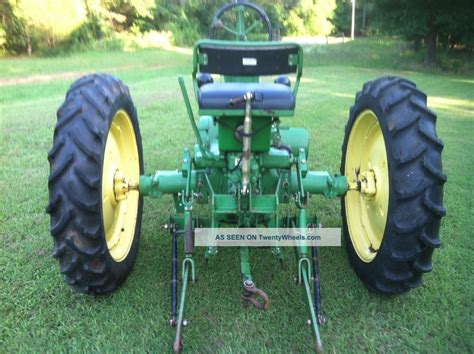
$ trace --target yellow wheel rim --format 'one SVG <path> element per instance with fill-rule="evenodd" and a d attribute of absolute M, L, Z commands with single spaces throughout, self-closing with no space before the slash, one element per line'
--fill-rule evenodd
<path fill-rule="evenodd" d="M 140 175 L 139 157 L 135 133 L 130 117 L 124 110 L 119 110 L 113 118 L 107 138 L 104 155 L 102 178 L 102 202 L 103 224 L 108 250 L 114 260 L 118 262 L 123 261 L 127 256 L 130 250 L 134 236 L 138 210 L 139 196 L 137 185 Z"/>
<path fill-rule="evenodd" d="M 345 173 L 349 182 L 349 190 L 345 197 L 345 210 L 349 234 L 356 253 L 362 261 L 369 263 L 375 258 L 382 242 L 387 219 L 389 196 L 389 178 L 386 147 L 381 127 L 377 118 L 373 111 L 365 109 L 356 119 L 351 130 L 346 151 L 345 166 Z"/>

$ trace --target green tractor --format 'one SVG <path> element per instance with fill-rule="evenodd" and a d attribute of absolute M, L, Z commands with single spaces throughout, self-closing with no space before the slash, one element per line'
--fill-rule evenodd
<path fill-rule="evenodd" d="M 290 128 L 280 123 L 294 115 L 298 90 L 303 71 L 303 50 L 299 44 L 272 40 L 274 34 L 268 17 L 260 7 L 244 0 L 222 6 L 213 19 L 209 39 L 196 42 L 193 53 L 192 82 L 200 118 L 196 123 L 183 78 L 179 81 L 190 122 L 197 141 L 192 151 L 184 149 L 181 166 L 175 171 L 157 171 L 151 174 L 144 174 L 141 136 L 137 114 L 128 88 L 117 78 L 104 74 L 86 75 L 72 84 L 57 114 L 53 145 L 48 157 L 50 163 L 48 212 L 51 219 L 51 231 L 54 241 L 54 252 L 67 283 L 81 292 L 92 294 L 109 293 L 117 289 L 129 274 L 137 256 L 142 219 L 143 197 L 173 196 L 176 211 L 169 224 L 172 254 L 171 267 L 171 325 L 176 327 L 175 352 L 181 352 L 187 285 L 195 281 L 195 241 L 199 243 L 200 230 L 219 231 L 222 227 L 243 228 L 295 229 L 305 235 L 319 224 L 316 217 L 306 215 L 311 195 L 319 194 L 329 198 L 341 198 L 344 237 L 350 262 L 367 289 L 380 294 L 400 294 L 420 285 L 422 274 L 432 270 L 432 251 L 440 245 L 439 231 L 441 218 L 446 214 L 442 204 L 445 175 L 442 170 L 441 155 L 443 143 L 436 135 L 436 115 L 427 106 L 427 97 L 413 82 L 397 77 L 382 77 L 366 83 L 357 94 L 349 115 L 343 144 L 340 176 L 324 171 L 309 171 L 307 167 L 309 134 L 304 128 Z M 324 321 L 321 310 L 317 248 L 301 242 L 294 247 L 298 266 L 297 280 L 305 294 L 317 352 L 322 350 L 319 327 Z M 253 282 L 247 246 L 241 246 L 242 299 L 260 309 L 269 308 L 269 296 Z M 205 246 L 205 261 L 217 254 L 217 246 Z M 194 211 L 204 204 L 209 212 L 208 218 L 197 217 Z M 183 237 L 184 255 L 178 267 L 178 240 Z M 283 248 L 276 245 L 270 249 L 277 258 L 282 258 Z M 181 275 L 181 291 L 178 297 L 178 268 Z M 295 203 L 292 212 L 285 206 Z"/>

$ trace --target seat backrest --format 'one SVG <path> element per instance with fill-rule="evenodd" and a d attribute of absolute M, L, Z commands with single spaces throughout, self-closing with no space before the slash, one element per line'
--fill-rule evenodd
<path fill-rule="evenodd" d="M 258 82 L 260 76 L 278 75 L 285 74 L 296 74 L 296 80 L 292 92 L 295 99 L 297 94 L 303 66 L 303 52 L 302 48 L 299 44 L 290 42 L 262 42 L 201 40 L 195 45 L 193 55 L 193 71 L 192 76 L 195 96 L 198 100 L 199 87 L 197 81 L 197 72 L 213 74 L 218 74 L 224 76 L 227 82 Z"/>
<path fill-rule="evenodd" d="M 250 42 L 216 41 L 207 40 L 198 42 L 195 47 L 194 54 L 194 68 L 196 71 L 231 76 L 258 76 L 277 75 L 293 73 L 301 74 L 302 66 L 302 50 L 301 46 L 295 43 L 275 42 Z"/>

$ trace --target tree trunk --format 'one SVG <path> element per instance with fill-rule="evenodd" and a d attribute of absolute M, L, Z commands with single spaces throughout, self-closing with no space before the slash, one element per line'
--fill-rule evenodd
<path fill-rule="evenodd" d="M 448 34 L 446 41 L 446 47 L 445 45 L 446 51 L 446 53 L 449 53 L 451 48 L 451 34 Z"/>
<path fill-rule="evenodd" d="M 27 33 L 27 50 L 28 56 L 31 56 L 32 54 L 32 46 L 31 39 L 29 33 Z"/>
<path fill-rule="evenodd" d="M 421 38 L 415 38 L 414 41 L 414 50 L 415 52 L 419 52 L 421 48 Z"/>
<path fill-rule="evenodd" d="M 424 60 L 424 64 L 428 66 L 431 65 L 435 64 L 436 60 L 437 35 L 436 30 L 432 29 L 431 29 L 425 38 L 426 46 Z"/>
<path fill-rule="evenodd" d="M 364 0 L 363 3 L 362 23 L 362 31 L 365 35 L 366 29 L 366 20 L 367 4 L 367 0 Z"/>

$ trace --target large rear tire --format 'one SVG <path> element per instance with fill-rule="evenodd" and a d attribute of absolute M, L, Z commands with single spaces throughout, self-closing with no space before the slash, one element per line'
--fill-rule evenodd
<path fill-rule="evenodd" d="M 343 226 L 346 244 L 351 264 L 362 281 L 370 291 L 387 294 L 396 294 L 405 292 L 420 285 L 422 273 L 431 271 L 433 250 L 442 244 L 439 237 L 440 221 L 445 214 L 443 206 L 443 185 L 447 179 L 442 171 L 441 154 L 443 143 L 436 135 L 436 116 L 427 106 L 427 97 L 410 81 L 395 77 L 383 77 L 365 84 L 362 91 L 358 93 L 347 124 L 342 152 L 341 173 L 347 176 L 351 187 L 342 201 Z"/>
<path fill-rule="evenodd" d="M 48 212 L 51 218 L 51 234 L 54 240 L 53 256 L 59 259 L 60 271 L 65 274 L 66 282 L 79 291 L 87 293 L 107 293 L 116 289 L 129 275 L 137 255 L 141 224 L 142 200 L 137 189 L 138 178 L 143 172 L 142 146 L 136 111 L 127 87 L 117 78 L 102 74 L 94 74 L 82 78 L 73 83 L 57 113 L 58 120 L 55 128 L 53 146 L 48 155 L 50 164 Z"/>

